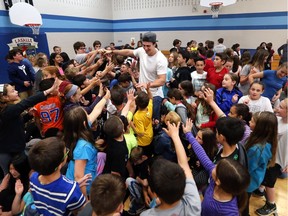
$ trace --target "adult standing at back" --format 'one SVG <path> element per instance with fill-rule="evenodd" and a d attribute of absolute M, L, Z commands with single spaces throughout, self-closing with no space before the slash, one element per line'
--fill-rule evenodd
<path fill-rule="evenodd" d="M 226 47 L 223 43 L 224 41 L 224 39 L 223 38 L 219 38 L 218 41 L 218 46 L 217 44 L 214 48 L 214 52 L 217 53 L 223 53 L 225 51 Z"/>
<path fill-rule="evenodd" d="M 33 84 L 35 80 L 35 74 L 29 69 L 29 65 L 25 62 L 24 63 L 24 58 L 21 51 L 19 50 L 10 50 L 8 54 L 9 58 L 11 61 L 8 66 L 7 70 L 8 70 L 9 79 L 12 81 L 15 86 L 15 89 L 19 92 L 19 96 L 21 100 L 26 98 L 32 95 L 32 90 Z"/>
<path fill-rule="evenodd" d="M 287 62 L 288 58 L 288 38 L 285 45 L 284 43 L 283 45 L 279 47 L 277 51 L 279 56 L 281 57 L 280 60 L 279 65 L 280 65 L 285 62 Z"/>
<path fill-rule="evenodd" d="M 160 108 L 163 96 L 162 86 L 165 84 L 166 80 L 167 67 L 168 65 L 167 59 L 156 47 L 156 34 L 152 32 L 148 32 L 143 35 L 142 47 L 138 48 L 135 50 L 126 49 L 120 50 L 105 50 L 106 54 L 112 53 L 117 55 L 121 55 L 135 57 L 139 58 L 140 64 L 139 86 L 144 83 L 150 83 L 150 89 L 153 96 L 153 118 L 160 120 Z"/>

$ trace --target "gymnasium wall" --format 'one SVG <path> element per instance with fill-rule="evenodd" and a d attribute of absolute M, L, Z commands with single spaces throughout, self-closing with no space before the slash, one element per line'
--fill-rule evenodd
<path fill-rule="evenodd" d="M 44 0 L 33 0 L 35 7 L 42 13 L 43 24 L 39 33 L 46 34 L 50 53 L 54 45 L 60 45 L 63 51 L 67 52 L 70 56 L 74 57 L 73 43 L 78 40 L 84 41 L 87 47 L 91 47 L 94 40 L 100 40 L 103 47 L 113 41 L 118 45 L 129 43 L 133 37 L 136 41 L 140 39 L 140 34 L 149 31 L 153 31 L 157 33 L 159 48 L 163 50 L 171 49 L 174 38 L 182 39 L 182 45 L 185 46 L 187 42 L 193 39 L 199 42 L 203 42 L 208 39 L 216 41 L 220 36 L 225 39 L 224 44 L 229 47 L 236 42 L 240 44 L 242 49 L 254 49 L 263 41 L 268 42 L 272 42 L 275 50 L 287 40 L 287 0 L 237 0 L 237 4 L 221 8 L 217 19 L 212 19 L 210 8 L 206 8 L 199 6 L 200 0 Z M 0 34 L 17 33 L 26 33 L 31 34 L 31 29 L 16 26 L 10 23 L 8 12 L 5 10 L 3 1 L 0 1 Z M 8 51 L 8 49 L 1 52 Z"/>
<path fill-rule="evenodd" d="M 172 47 L 172 41 L 176 38 L 181 39 L 183 47 L 192 39 L 198 42 L 203 42 L 208 39 L 216 41 L 220 36 L 225 39 L 224 44 L 229 47 L 238 42 L 242 49 L 254 49 L 263 41 L 273 43 L 274 49 L 286 42 L 287 36 L 287 0 L 238 0 L 236 4 L 220 8 L 219 16 L 216 20 L 212 18 L 210 8 L 201 7 L 199 4 L 200 0 L 148 0 L 144 1 L 138 0 L 113 0 L 113 7 L 114 33 L 114 41 L 130 41 L 131 36 L 140 39 L 140 33 L 149 30 L 156 32 L 158 37 L 160 49 L 168 49 Z"/>

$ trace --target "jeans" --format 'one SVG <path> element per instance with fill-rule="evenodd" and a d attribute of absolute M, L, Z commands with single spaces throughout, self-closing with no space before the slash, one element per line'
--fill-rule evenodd
<path fill-rule="evenodd" d="M 162 98 L 160 96 L 157 96 L 153 97 L 153 119 L 156 119 L 160 121 L 161 116 L 160 112 L 161 108 Z"/>

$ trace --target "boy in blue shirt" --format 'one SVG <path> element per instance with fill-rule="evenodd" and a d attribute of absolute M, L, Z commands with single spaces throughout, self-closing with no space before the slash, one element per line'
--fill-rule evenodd
<path fill-rule="evenodd" d="M 83 195 L 77 182 L 68 179 L 60 173 L 61 168 L 65 165 L 69 151 L 65 146 L 63 142 L 55 137 L 51 137 L 40 141 L 37 143 L 30 149 L 28 157 L 31 168 L 36 171 L 31 175 L 30 182 L 31 191 L 38 213 L 48 216 L 53 215 L 70 215 L 70 213 L 76 214 L 82 208 L 86 201 L 84 195 Z"/>

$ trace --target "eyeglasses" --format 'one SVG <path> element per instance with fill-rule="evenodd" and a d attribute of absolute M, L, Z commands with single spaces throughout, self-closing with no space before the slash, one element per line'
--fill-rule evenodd
<path fill-rule="evenodd" d="M 85 47 L 81 47 L 78 49 L 84 50 L 87 48 Z"/>

